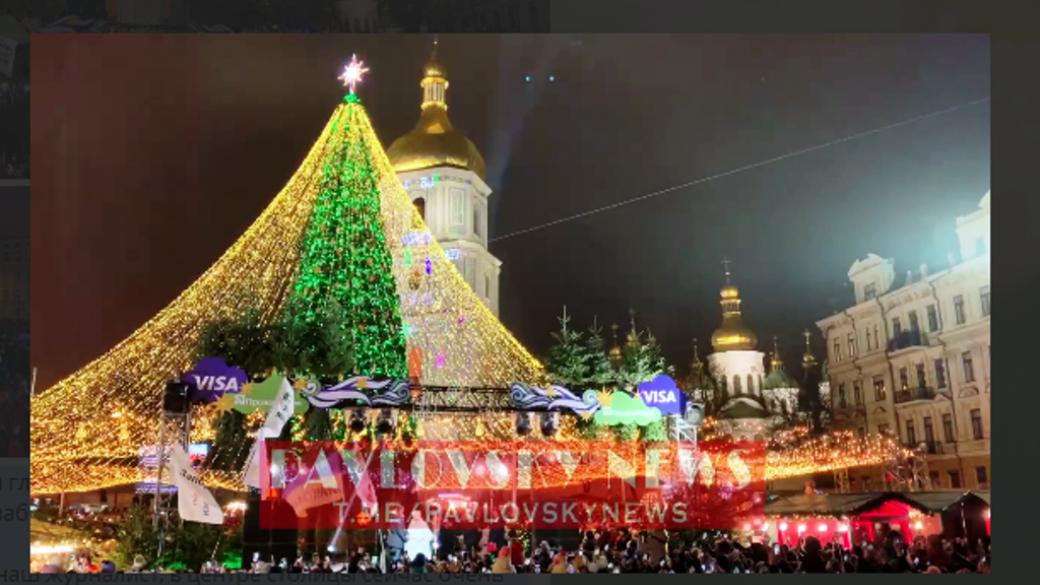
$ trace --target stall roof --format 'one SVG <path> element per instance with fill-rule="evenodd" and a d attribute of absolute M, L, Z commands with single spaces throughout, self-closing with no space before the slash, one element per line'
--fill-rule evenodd
<path fill-rule="evenodd" d="M 887 502 L 899 502 L 913 507 L 925 513 L 932 514 L 941 512 L 966 498 L 975 498 L 989 504 L 989 492 L 967 492 L 952 491 L 948 492 L 875 492 L 844 494 L 802 494 L 778 498 L 765 504 L 765 514 L 772 516 L 813 515 L 818 516 L 849 516 L 861 514 L 878 508 Z"/>
<path fill-rule="evenodd" d="M 765 506 L 765 514 L 770 515 L 807 515 L 838 516 L 851 515 L 875 508 L 889 499 L 889 494 L 882 492 L 874 493 L 838 494 L 804 494 L 780 498 L 773 502 L 768 502 Z"/>
<path fill-rule="evenodd" d="M 923 511 L 929 513 L 940 513 L 954 505 L 967 500 L 980 500 L 989 506 L 989 492 L 955 491 L 931 491 L 927 492 L 913 492 L 901 494 L 905 498 L 916 504 Z"/>

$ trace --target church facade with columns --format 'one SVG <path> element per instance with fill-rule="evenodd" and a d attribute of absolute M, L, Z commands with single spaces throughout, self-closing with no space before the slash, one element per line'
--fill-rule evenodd
<path fill-rule="evenodd" d="M 437 239 L 472 289 L 497 318 L 499 311 L 499 280 L 502 264 L 488 249 L 488 219 L 489 201 L 492 191 L 486 182 L 486 167 L 484 159 L 474 144 L 459 130 L 453 127 L 448 117 L 447 95 L 449 84 L 447 69 L 437 58 L 435 41 L 433 56 L 424 68 L 421 83 L 422 97 L 419 120 L 413 130 L 393 142 L 387 151 L 388 158 L 409 195 L 430 229 L 431 235 Z"/>
<path fill-rule="evenodd" d="M 696 352 L 696 339 L 693 368 L 702 383 L 692 391 L 696 399 L 718 404 L 715 417 L 719 430 L 725 434 L 740 439 L 764 440 L 774 431 L 792 424 L 807 422 L 805 413 L 799 412 L 799 384 L 787 373 L 781 360 L 777 338 L 773 339 L 774 348 L 769 358 L 769 371 L 766 370 L 766 354 L 757 349 L 758 340 L 756 335 L 743 321 L 739 289 L 731 281 L 728 261 L 723 261 L 726 266 L 726 283 L 720 291 L 722 315 L 722 323 L 712 336 L 711 342 L 713 351 L 708 357 L 707 365 L 702 364 Z M 820 366 L 809 348 L 810 335 L 806 332 L 806 352 L 802 360 L 803 373 Z M 821 398 L 826 405 L 829 401 L 829 384 L 823 383 L 820 387 Z M 723 397 L 713 395 L 718 392 L 724 393 Z"/>

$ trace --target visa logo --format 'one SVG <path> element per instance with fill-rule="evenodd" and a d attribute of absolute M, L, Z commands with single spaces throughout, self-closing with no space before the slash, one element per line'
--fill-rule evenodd
<path fill-rule="evenodd" d="M 645 402 L 649 404 L 654 403 L 677 403 L 677 397 L 675 392 L 669 391 L 647 390 L 640 393 Z"/>

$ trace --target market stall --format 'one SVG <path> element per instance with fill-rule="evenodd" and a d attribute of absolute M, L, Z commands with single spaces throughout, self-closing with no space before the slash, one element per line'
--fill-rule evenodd
<path fill-rule="evenodd" d="M 796 544 L 801 537 L 814 536 L 824 542 L 836 541 L 847 547 L 862 542 L 871 542 L 893 531 L 898 532 L 909 541 L 915 537 L 942 532 L 941 520 L 932 514 L 926 506 L 909 498 L 910 494 L 887 492 L 852 494 L 807 494 L 780 498 L 766 504 L 767 523 L 779 544 Z"/>

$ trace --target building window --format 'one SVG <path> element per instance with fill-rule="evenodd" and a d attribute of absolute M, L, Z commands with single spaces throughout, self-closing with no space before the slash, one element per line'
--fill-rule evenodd
<path fill-rule="evenodd" d="M 489 275 L 485 275 L 485 284 L 486 296 L 489 300 L 492 294 L 491 283 L 491 279 Z"/>
<path fill-rule="evenodd" d="M 840 340 L 835 337 L 833 345 L 833 354 L 835 362 L 840 362 L 842 358 L 841 353 Z"/>
<path fill-rule="evenodd" d="M 963 325 L 966 321 L 966 316 L 965 312 L 964 299 L 962 295 L 958 295 L 954 297 L 955 320 L 957 325 Z"/>
<path fill-rule="evenodd" d="M 877 296 L 877 289 L 875 283 L 871 283 L 864 286 L 864 299 L 867 301 L 875 299 Z"/>
<path fill-rule="evenodd" d="M 948 474 L 950 482 L 950 486 L 953 490 L 961 487 L 961 484 L 959 472 L 954 470 L 955 471 L 949 471 Z"/>
<path fill-rule="evenodd" d="M 742 387 L 741 380 L 739 375 L 733 375 L 733 381 L 734 393 L 738 395 L 742 393 Z"/>
<path fill-rule="evenodd" d="M 929 471 L 929 477 L 932 489 L 936 489 L 942 486 L 939 485 L 940 480 L 940 476 L 938 471 Z"/>
<path fill-rule="evenodd" d="M 847 335 L 847 342 L 849 354 L 850 359 L 856 357 L 856 341 L 854 332 Z"/>
<path fill-rule="evenodd" d="M 886 398 L 885 385 L 884 380 L 882 376 L 875 376 L 873 379 L 873 385 L 875 396 L 875 401 L 884 401 Z"/>
<path fill-rule="evenodd" d="M 972 409 L 970 412 L 973 436 L 974 440 L 984 440 L 984 433 L 982 417 L 980 409 Z"/>
<path fill-rule="evenodd" d="M 943 430 L 944 438 L 944 442 L 949 443 L 955 442 L 954 435 L 953 418 L 951 413 L 945 413 L 942 417 Z"/>
<path fill-rule="evenodd" d="M 937 309 L 936 305 L 932 304 L 927 307 L 927 315 L 929 330 L 929 332 L 934 332 L 938 331 L 939 327 L 939 322 Z"/>
<path fill-rule="evenodd" d="M 866 349 L 868 352 L 872 350 L 871 341 L 871 334 L 869 329 L 866 329 L 865 333 L 866 345 Z"/>
<path fill-rule="evenodd" d="M 962 358 L 964 373 L 964 381 L 967 383 L 971 383 L 975 381 L 975 375 L 973 365 L 972 356 L 970 350 L 962 353 Z"/>
<path fill-rule="evenodd" d="M 988 476 L 986 468 L 983 466 L 977 466 L 975 472 L 976 470 L 976 481 L 979 486 L 985 485 L 988 481 Z"/>
<path fill-rule="evenodd" d="M 920 331 L 919 326 L 918 316 L 916 311 L 910 311 L 909 316 L 909 321 L 910 331 L 915 333 Z"/>
<path fill-rule="evenodd" d="M 846 399 L 845 383 L 839 383 L 838 390 L 838 407 L 842 409 L 847 408 Z"/>
<path fill-rule="evenodd" d="M 919 388 L 923 388 L 927 386 L 926 376 L 925 371 L 925 365 L 922 363 L 916 364 L 916 370 L 917 384 Z"/>
<path fill-rule="evenodd" d="M 900 317 L 896 317 L 892 320 L 894 336 L 899 336 L 902 332 L 902 327 Z"/>
<path fill-rule="evenodd" d="M 981 288 L 980 295 L 982 317 L 990 316 L 990 286 L 986 286 Z"/>
<path fill-rule="evenodd" d="M 450 189 L 450 198 L 452 225 L 455 226 L 462 226 L 464 223 L 464 192 L 460 189 Z"/>
<path fill-rule="evenodd" d="M 946 379 L 944 362 L 943 358 L 934 360 L 934 364 L 936 379 L 936 388 L 946 388 Z"/>
<path fill-rule="evenodd" d="M 906 422 L 906 436 L 908 445 L 915 446 L 917 442 L 915 425 L 913 419 L 908 419 Z"/>
<path fill-rule="evenodd" d="M 754 394 L 754 380 L 752 375 L 748 374 L 746 378 L 747 388 L 749 394 Z"/>
<path fill-rule="evenodd" d="M 880 336 L 879 329 L 879 325 L 875 323 L 874 328 L 874 333 L 875 349 L 880 349 L 882 340 Z"/>
<path fill-rule="evenodd" d="M 905 367 L 899 369 L 900 387 L 903 390 L 907 390 L 909 386 L 908 369 Z"/>
<path fill-rule="evenodd" d="M 931 416 L 927 416 L 923 418 L 923 422 L 924 440 L 930 445 L 934 443 L 935 441 L 933 424 L 933 420 Z"/>
<path fill-rule="evenodd" d="M 422 196 L 414 200 L 414 204 L 420 215 L 424 221 L 426 220 L 425 211 L 425 200 Z"/>
<path fill-rule="evenodd" d="M 860 384 L 858 381 L 853 383 L 853 398 L 855 406 L 861 406 L 863 402 L 862 399 L 862 393 Z"/>
<path fill-rule="evenodd" d="M 474 232 L 479 239 L 484 239 L 484 228 L 482 218 L 482 206 L 478 203 L 475 202 L 473 212 Z"/>
<path fill-rule="evenodd" d="M 878 433 L 884 436 L 888 434 L 889 432 L 889 425 L 887 424 L 882 424 L 878 425 Z"/>

